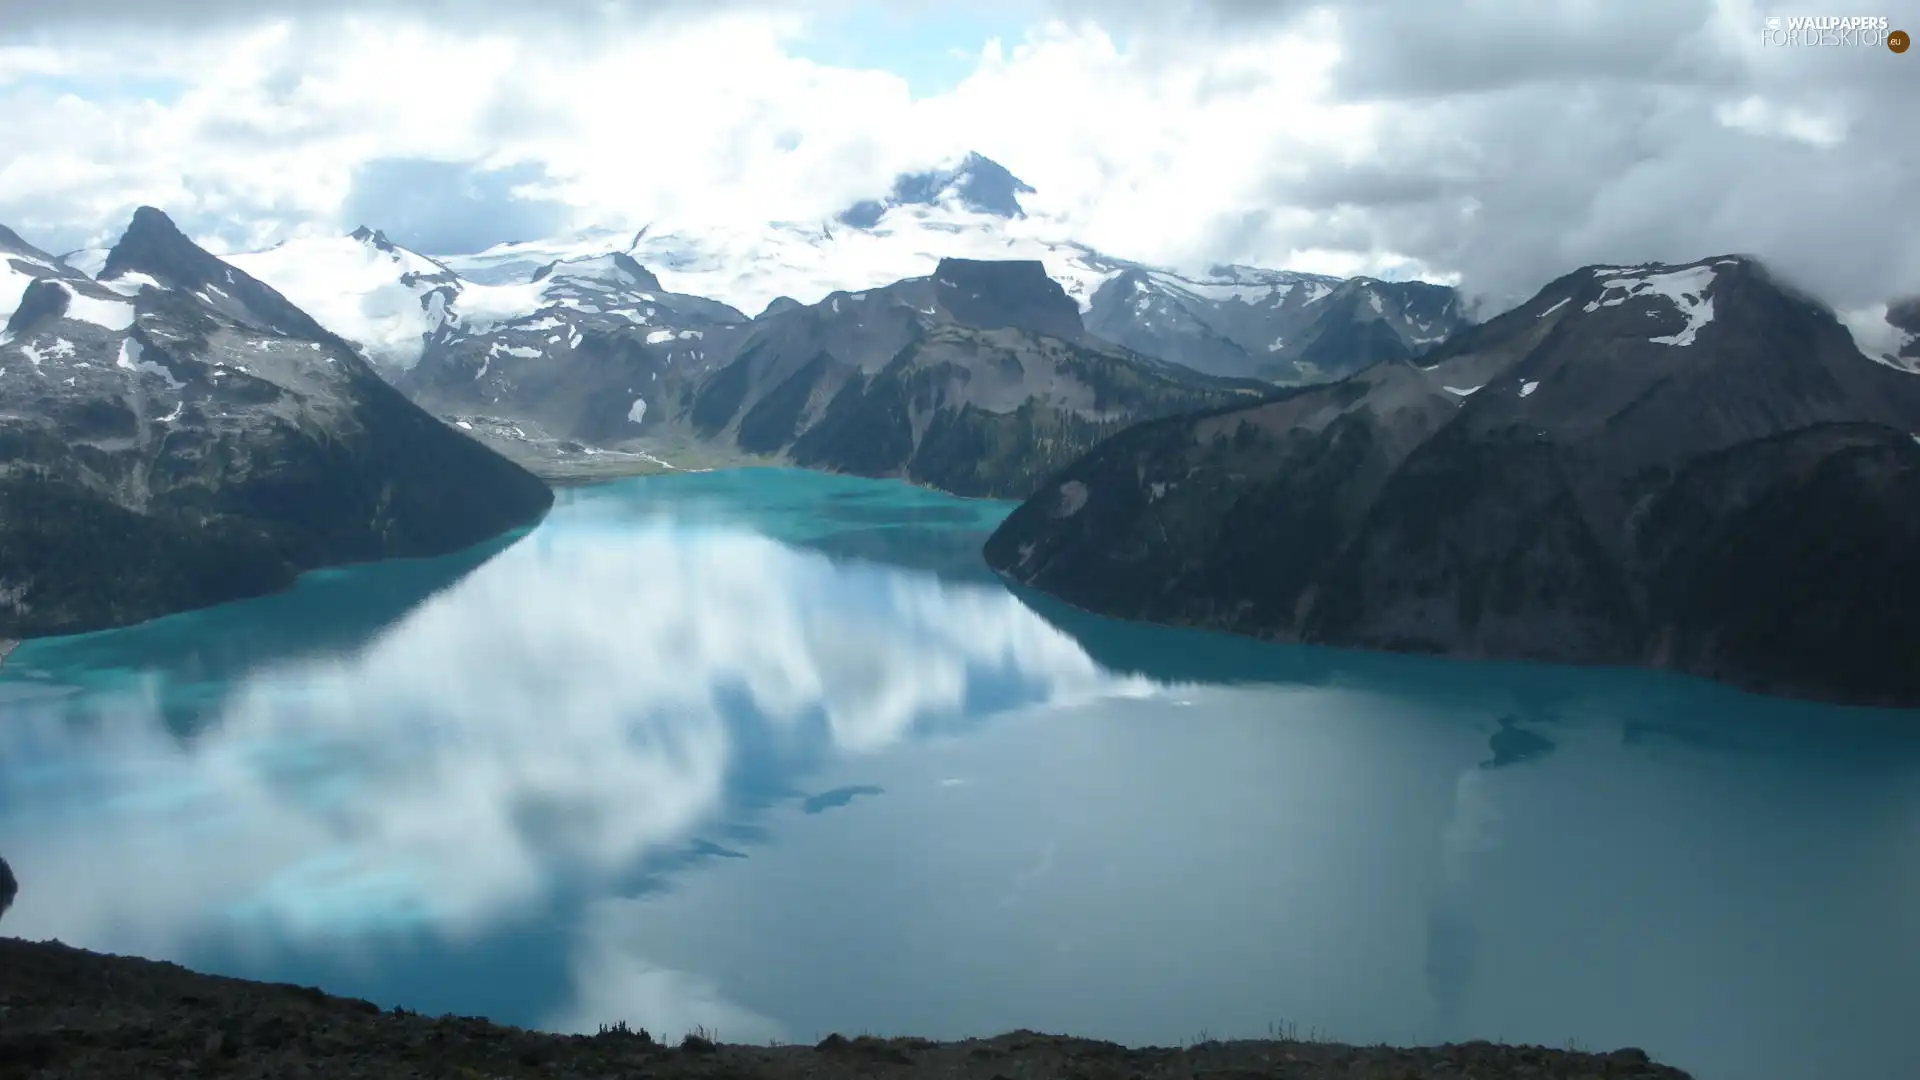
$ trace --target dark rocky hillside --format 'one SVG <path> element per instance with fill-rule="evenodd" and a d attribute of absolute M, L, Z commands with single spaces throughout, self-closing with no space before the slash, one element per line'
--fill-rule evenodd
<path fill-rule="evenodd" d="M 164 1076 L 367 1078 L 439 1077 L 454 1078 L 771 1078 L 939 1077 L 972 1080 L 1013 1077 L 1112 1078 L 1116 1080 L 1201 1080 L 1266 1077 L 1300 1080 L 1687 1080 L 1686 1073 L 1651 1062 L 1639 1049 L 1600 1054 L 1481 1043 L 1418 1048 L 1362 1047 L 1296 1038 L 1203 1042 L 1184 1048 L 1129 1048 L 1106 1042 L 1021 1031 L 992 1038 L 940 1043 L 918 1038 L 830 1035 L 813 1045 L 748 1046 L 719 1043 L 697 1035 L 665 1042 L 622 1024 L 594 1035 L 544 1034 L 467 1018 L 426 1016 L 357 999 L 328 996 L 319 989 L 200 975 L 170 964 L 97 954 L 60 945 L 0 938 L 0 1077 L 50 1080 L 112 1080 Z"/>
<path fill-rule="evenodd" d="M 1018 497 L 1099 440 L 1139 420 L 1254 398 L 1268 391 L 1257 382 L 1212 377 L 1109 345 L 1085 333 L 1075 305 L 1037 263 L 949 260 L 934 275 L 760 316 L 734 345 L 732 358 L 682 393 L 680 417 L 702 437 L 732 442 L 745 452 L 787 459 L 799 465 L 867 476 L 899 477 L 966 496 Z"/>
<path fill-rule="evenodd" d="M 1299 641 L 1469 656 L 1663 667 L 1712 677 L 1757 690 L 1859 703 L 1920 705 L 1920 386 L 1920 376 L 1864 357 L 1830 312 L 1782 287 L 1755 261 L 1727 256 L 1684 266 L 1591 267 L 1557 280 L 1520 308 L 1460 333 L 1417 362 L 1386 362 L 1333 385 L 1291 391 L 1270 402 L 1145 424 L 1109 440 L 1047 482 L 988 542 L 986 561 L 1007 576 L 1094 612 Z"/>

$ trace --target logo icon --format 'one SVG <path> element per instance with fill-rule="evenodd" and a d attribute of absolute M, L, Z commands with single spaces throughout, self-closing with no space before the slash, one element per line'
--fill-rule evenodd
<path fill-rule="evenodd" d="M 1778 32 L 1781 28 L 1781 19 L 1777 17 L 1767 17 L 1765 20 L 1765 29 L 1769 32 Z"/>
<path fill-rule="evenodd" d="M 1911 43 L 1910 35 L 1905 30 L 1895 30 L 1888 33 L 1886 40 L 1887 47 L 1895 54 L 1902 54 L 1907 51 Z"/>

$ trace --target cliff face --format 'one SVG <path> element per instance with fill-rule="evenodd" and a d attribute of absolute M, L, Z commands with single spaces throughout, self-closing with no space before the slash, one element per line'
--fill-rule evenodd
<path fill-rule="evenodd" d="M 1779 286 L 1753 261 L 1729 256 L 1686 266 L 1594 267 L 1561 278 L 1519 309 L 1461 333 L 1421 361 L 1380 364 L 1349 379 L 1258 405 L 1148 424 L 1109 440 L 1059 474 L 1008 519 L 986 546 L 988 564 L 1011 578 L 1101 614 L 1206 626 L 1283 640 L 1474 656 L 1668 667 L 1771 692 L 1854 702 L 1920 706 L 1920 417 L 1920 376 L 1863 357 L 1831 314 Z"/>
<path fill-rule="evenodd" d="M 0 639 L 89 631 L 275 590 L 306 569 L 345 562 L 446 553 L 537 519 L 551 503 L 552 493 L 534 476 L 435 420 L 379 378 L 355 352 L 274 291 L 195 246 L 156 210 L 141 209 L 95 281 L 18 242 L 0 255 L 11 276 L 27 280 L 0 342 Z"/>

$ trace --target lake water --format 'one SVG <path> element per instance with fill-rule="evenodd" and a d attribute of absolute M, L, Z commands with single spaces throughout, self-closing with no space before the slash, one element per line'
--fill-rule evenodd
<path fill-rule="evenodd" d="M 313 574 L 288 593 L 113 632 L 25 644 L 0 671 L 0 845 L 23 883 L 4 930 L 402 1004 L 567 1031 L 622 1019 L 669 1035 L 702 1024 L 730 1041 L 813 1040 L 830 1031 L 958 1037 L 1027 1027 L 1148 1044 L 1293 1031 L 1365 1043 L 1488 1038 L 1596 1048 L 1636 1045 L 1707 1080 L 1912 1080 L 1920 1058 L 1920 717 L 1771 701 L 1676 677 L 1289 648 L 1094 619 L 1010 593 L 979 568 L 977 546 L 1008 505 L 960 501 L 903 486 L 773 469 L 642 479 L 565 492 L 544 525 L 480 551 Z"/>

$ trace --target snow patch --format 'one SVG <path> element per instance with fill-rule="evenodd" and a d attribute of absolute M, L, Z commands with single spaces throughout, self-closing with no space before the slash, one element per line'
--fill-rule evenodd
<path fill-rule="evenodd" d="M 1571 296 L 1558 301 L 1540 313 L 1536 318 L 1544 318 L 1556 311 L 1570 302 Z"/>
<path fill-rule="evenodd" d="M 661 344 L 675 339 L 677 333 L 670 329 L 659 329 L 648 332 L 645 339 L 647 344 Z"/>
<path fill-rule="evenodd" d="M 330 330 L 360 345 L 372 360 L 408 369 L 418 360 L 426 338 L 441 329 L 450 318 L 444 296 L 446 269 L 432 260 L 403 248 L 384 250 L 349 236 L 313 236 L 293 239 L 269 250 L 226 256 L 226 261 L 275 289 Z"/>
<path fill-rule="evenodd" d="M 643 398 L 636 398 L 633 403 L 627 415 L 628 420 L 636 424 L 642 423 L 647 409 L 647 404 Z"/>
<path fill-rule="evenodd" d="M 99 326 L 110 331 L 120 332 L 128 329 L 134 323 L 135 309 L 131 302 L 122 300 L 110 300 L 79 294 L 64 282 L 59 286 L 67 292 L 69 299 L 66 317 Z"/>
<path fill-rule="evenodd" d="M 1669 301 L 1687 320 L 1687 325 L 1676 334 L 1656 336 L 1648 339 L 1655 343 L 1679 346 L 1692 345 L 1699 330 L 1713 320 L 1712 300 L 1706 294 L 1715 279 L 1715 266 L 1709 265 L 1657 273 L 1645 272 L 1608 278 L 1603 283 L 1602 296 L 1584 306 L 1584 310 L 1590 313 L 1604 306 L 1618 306 L 1630 299 L 1657 295 Z"/>
<path fill-rule="evenodd" d="M 470 431 L 473 430 L 473 425 L 469 422 L 465 420 L 458 420 L 455 425 L 462 429 Z"/>
<path fill-rule="evenodd" d="M 1459 388 L 1451 386 L 1443 386 L 1443 390 L 1461 397 L 1469 396 L 1481 389 L 1484 384 L 1480 384 L 1470 388 Z"/>
<path fill-rule="evenodd" d="M 1368 297 L 1371 308 L 1376 315 L 1384 315 L 1384 309 L 1382 300 L 1378 293 L 1371 290 L 1368 290 Z"/>
<path fill-rule="evenodd" d="M 1537 390 L 1539 383 L 1536 379 L 1524 382 L 1519 392 L 1519 396 L 1523 397 L 1527 397 Z"/>
<path fill-rule="evenodd" d="M 97 279 L 99 274 L 104 268 L 110 249 L 106 248 L 88 248 L 69 252 L 60 257 L 60 261 L 66 265 L 79 271 L 89 277 Z"/>
<path fill-rule="evenodd" d="M 1079 481 L 1067 481 L 1059 487 L 1059 500 L 1052 515 L 1056 518 L 1072 517 L 1084 507 L 1090 494 L 1086 485 Z"/>
<path fill-rule="evenodd" d="M 1920 374 L 1920 356 L 1902 356 L 1904 352 L 1920 340 L 1920 336 L 1903 330 L 1887 321 L 1887 306 L 1883 304 L 1839 313 L 1839 318 L 1848 329 L 1858 350 L 1869 358 L 1884 365 L 1909 374 Z"/>
<path fill-rule="evenodd" d="M 137 271 L 128 271 L 111 280 L 101 282 L 105 287 L 119 294 L 131 297 L 137 296 L 144 287 L 151 287 L 157 290 L 163 288 L 158 281 L 146 273 Z"/>
<path fill-rule="evenodd" d="M 170 387 L 177 390 L 184 386 L 165 365 L 143 359 L 143 347 L 139 341 L 129 336 L 122 339 L 116 360 L 116 367 L 135 373 L 143 372 L 160 376 L 167 382 Z"/>

